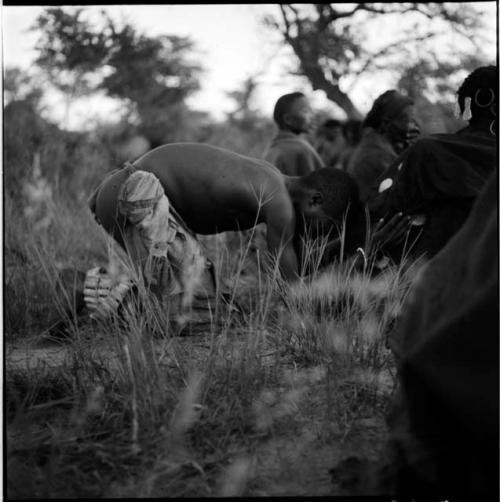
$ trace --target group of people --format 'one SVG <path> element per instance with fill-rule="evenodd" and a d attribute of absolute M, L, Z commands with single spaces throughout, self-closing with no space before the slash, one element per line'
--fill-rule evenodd
<path fill-rule="evenodd" d="M 278 129 L 262 159 L 248 157 L 206 144 L 180 143 L 160 146 L 107 175 L 90 199 L 90 207 L 96 219 L 134 259 L 147 281 L 160 295 L 171 288 L 190 291 L 183 301 L 186 306 L 199 286 L 211 282 L 203 278 L 214 270 L 208 260 L 199 258 L 203 253 L 195 234 L 214 234 L 227 231 L 243 231 L 265 222 L 268 252 L 278 260 L 280 272 L 285 280 L 294 280 L 308 273 L 304 248 L 323 236 L 328 242 L 323 251 L 322 266 L 333 262 L 341 251 L 352 255 L 367 242 L 366 228 L 372 228 L 371 243 L 396 262 L 406 255 L 433 257 L 463 224 L 488 177 L 496 170 L 497 154 L 496 143 L 497 68 L 490 66 L 477 69 L 465 81 L 457 93 L 461 116 L 469 123 L 461 131 L 421 137 L 412 100 L 395 90 L 386 91 L 376 99 L 362 124 L 357 146 L 344 142 L 345 149 L 338 148 L 338 134 L 333 136 L 338 155 L 329 166 L 304 135 L 310 131 L 313 112 L 305 94 L 297 92 L 284 95 L 277 100 L 273 116 Z M 86 287 L 95 297 L 104 295 Z M 332 133 L 335 124 L 329 123 L 327 129 Z M 194 260 L 198 266 L 188 266 Z"/>
<path fill-rule="evenodd" d="M 318 128 L 314 142 L 316 152 L 303 136 L 310 131 L 312 112 L 303 93 L 295 93 L 282 96 L 276 104 L 274 117 L 279 130 L 265 155 L 265 159 L 277 166 L 285 175 L 304 176 L 324 167 L 345 172 L 356 184 L 358 196 L 351 200 L 351 211 L 357 215 L 350 229 L 356 233 L 360 244 L 362 232 L 358 230 L 363 220 L 359 207 L 366 206 L 369 210 L 372 223 L 401 213 L 410 217 L 407 239 L 403 246 L 394 240 L 385 246 L 386 255 L 399 262 L 405 252 L 413 257 L 425 256 L 430 259 L 442 248 L 464 223 L 474 202 L 488 178 L 496 169 L 497 158 L 496 121 L 497 91 L 497 67 L 490 66 L 479 68 L 469 75 L 457 92 L 458 117 L 468 122 L 467 126 L 457 132 L 421 136 L 414 102 L 408 97 L 395 90 L 386 91 L 377 98 L 360 127 L 353 121 L 342 123 L 330 118 Z"/>
<path fill-rule="evenodd" d="M 472 71 L 457 91 L 458 115 L 468 124 L 457 132 L 421 136 L 413 100 L 392 89 L 377 98 L 362 124 L 351 121 L 344 125 L 332 120 L 319 129 L 315 148 L 304 136 L 311 128 L 312 110 L 304 93 L 290 93 L 278 99 L 273 113 L 278 130 L 262 159 L 252 158 L 206 144 L 182 143 L 163 145 L 107 175 L 90 198 L 90 208 L 98 223 L 127 251 L 153 292 L 161 297 L 174 291 L 183 293 L 180 308 L 186 310 L 199 288 L 207 291 L 216 287 L 212 264 L 204 256 L 196 235 L 245 230 L 265 222 L 268 252 L 277 259 L 283 279 L 293 281 L 308 273 L 304 248 L 324 236 L 327 240 L 322 264 L 332 263 L 341 252 L 354 254 L 366 242 L 366 229 L 372 227 L 372 241 L 388 256 L 397 261 L 405 255 L 433 257 L 409 302 L 392 343 L 402 378 L 398 408 L 394 412 L 398 464 L 396 489 L 417 494 L 435 490 L 444 496 L 458 486 L 466 493 L 490 493 L 493 472 L 477 450 L 487 437 L 498 447 L 498 431 L 491 430 L 495 415 L 489 399 L 498 403 L 498 379 L 492 379 L 498 357 L 498 282 L 496 209 L 498 176 L 497 143 L 498 73 L 495 65 Z M 117 305 L 130 285 L 115 293 L 107 271 L 94 269 L 84 280 L 84 302 L 93 313 L 110 312 L 109 297 Z M 475 463 L 473 469 L 459 462 L 455 435 L 460 425 L 469 436 L 462 444 Z M 476 325 L 483 345 L 473 352 L 475 360 L 464 360 Z M 489 429 L 481 436 L 481 417 L 472 409 L 464 412 L 459 387 L 465 392 L 466 403 L 485 415 Z M 466 287 L 478 289 L 460 293 L 461 276 Z M 470 372 L 463 373 L 457 364 L 470 364 Z M 435 419 L 423 415 L 439 408 Z M 429 294 L 430 287 L 439 289 L 441 296 Z M 464 304 L 468 312 L 453 313 Z M 454 485 L 454 468 L 461 481 Z M 485 324 L 484 319 L 497 322 L 493 327 Z M 443 280 L 454 284 L 453 289 L 443 284 Z"/>

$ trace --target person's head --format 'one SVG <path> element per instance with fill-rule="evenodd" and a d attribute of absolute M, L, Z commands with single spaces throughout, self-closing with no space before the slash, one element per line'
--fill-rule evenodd
<path fill-rule="evenodd" d="M 419 135 L 419 128 L 415 113 L 414 103 L 411 98 L 403 95 L 395 90 L 389 90 L 380 95 L 374 102 L 363 123 L 363 128 L 370 127 L 374 129 L 391 143 L 394 149 L 398 154 L 405 150 Z"/>
<path fill-rule="evenodd" d="M 342 132 L 347 144 L 350 146 L 356 146 L 359 142 L 361 138 L 361 134 L 362 126 L 363 122 L 361 120 L 351 119 L 345 122 L 342 126 Z"/>
<path fill-rule="evenodd" d="M 316 135 L 319 137 L 323 137 L 329 141 L 334 142 L 342 133 L 342 124 L 339 120 L 333 119 L 326 119 L 320 126 L 317 130 Z"/>
<path fill-rule="evenodd" d="M 464 81 L 457 92 L 457 97 L 460 113 L 465 120 L 470 120 L 471 123 L 476 123 L 483 122 L 489 128 L 492 133 L 497 134 L 497 128 L 496 117 L 498 102 L 498 71 L 496 66 L 491 65 L 478 68 L 471 73 Z"/>
<path fill-rule="evenodd" d="M 304 94 L 300 92 L 293 92 L 295 93 L 286 94 L 280 97 L 277 101 L 274 108 L 273 117 L 280 130 L 287 130 L 297 134 L 303 133 L 308 131 L 311 125 L 312 115 L 312 110 Z"/>
<path fill-rule="evenodd" d="M 347 224 L 356 217 L 361 207 L 357 185 L 353 178 L 347 173 L 338 169 L 328 168 L 321 168 L 301 178 L 297 178 L 295 188 L 291 196 L 297 212 L 297 217 L 307 225 L 307 231 L 311 236 L 323 235 L 341 228 L 345 216 Z"/>
<path fill-rule="evenodd" d="M 314 146 L 318 153 L 320 155 L 327 166 L 334 166 L 339 157 L 339 156 L 345 145 L 345 139 L 342 132 L 342 124 L 340 121 L 333 119 L 328 119 L 318 128 L 314 142 Z"/>

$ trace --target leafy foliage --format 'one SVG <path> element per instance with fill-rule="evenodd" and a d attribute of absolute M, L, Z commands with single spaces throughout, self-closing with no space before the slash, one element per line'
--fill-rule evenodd
<path fill-rule="evenodd" d="M 36 47 L 39 53 L 36 63 L 59 89 L 72 95 L 80 95 L 102 90 L 109 96 L 123 100 L 131 116 L 136 118 L 143 132 L 154 146 L 168 141 L 185 117 L 186 107 L 184 100 L 199 88 L 199 75 L 202 69 L 197 63 L 188 61 L 188 55 L 193 52 L 194 45 L 187 37 L 165 36 L 152 37 L 140 32 L 131 24 L 127 22 L 120 26 L 101 10 L 100 23 L 91 23 L 84 18 L 85 9 L 79 8 L 71 11 L 58 7 L 46 9 L 38 18 L 32 29 L 42 31 Z"/>
<path fill-rule="evenodd" d="M 43 90 L 33 79 L 31 75 L 19 68 L 15 67 L 7 67 L 5 70 L 3 83 L 5 104 L 15 101 L 25 100 L 36 107 L 40 104 L 40 100 L 43 94 Z"/>
<path fill-rule="evenodd" d="M 94 87 L 89 79 L 89 74 L 102 64 L 107 54 L 106 34 L 93 29 L 88 21 L 82 19 L 84 8 L 79 8 L 72 12 L 66 11 L 60 8 L 48 8 L 38 18 L 31 30 L 40 30 L 41 34 L 36 46 L 39 54 L 35 62 L 39 66 L 44 70 L 52 83 L 62 91 L 77 94 L 87 93 L 93 91 Z"/>

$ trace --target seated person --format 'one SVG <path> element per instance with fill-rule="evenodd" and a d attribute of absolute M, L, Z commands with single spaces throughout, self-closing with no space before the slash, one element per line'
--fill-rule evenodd
<path fill-rule="evenodd" d="M 346 142 L 342 130 L 342 124 L 340 121 L 333 119 L 327 119 L 317 130 L 314 145 L 316 150 L 322 159 L 326 167 L 337 167 L 341 153 L 346 146 Z"/>
<path fill-rule="evenodd" d="M 367 202 L 378 186 L 376 181 L 389 167 L 408 147 L 419 134 L 419 130 L 415 115 L 415 110 L 411 99 L 394 90 L 389 90 L 378 97 L 364 120 L 361 141 L 351 155 L 347 167 L 347 172 L 352 175 L 358 185 L 362 202 Z"/>
<path fill-rule="evenodd" d="M 204 144 L 178 143 L 161 146 L 145 154 L 132 164 L 109 174 L 90 198 L 89 205 L 96 219 L 139 265 L 147 282 L 161 289 L 167 287 L 169 278 L 165 276 L 168 263 L 173 253 L 181 290 L 189 285 L 190 291 L 183 304 L 187 308 L 195 285 L 203 281 L 205 263 L 197 246 L 194 234 L 212 234 L 228 231 L 240 231 L 251 228 L 260 223 L 267 224 L 267 250 L 278 259 L 279 269 L 286 280 L 296 280 L 302 273 L 304 237 L 336 236 L 348 208 L 351 220 L 355 221 L 361 210 L 354 181 L 347 174 L 337 170 L 322 168 L 302 177 L 287 177 L 270 163 Z M 382 239 L 394 231 L 394 223 L 400 222 L 400 215 L 396 215 L 377 235 Z M 327 255 L 333 257 L 341 247 L 339 239 L 334 239 Z M 354 250 L 356 243 L 348 248 Z"/>
<path fill-rule="evenodd" d="M 420 497 L 440 495 L 439 499 L 483 500 L 486 496 L 498 501 L 498 438 L 499 359 L 498 218 L 498 171 L 491 174 L 464 225 L 435 258 L 427 264 L 405 303 L 402 317 L 389 340 L 396 357 L 400 383 L 389 417 L 391 441 L 381 460 L 389 462 L 381 470 L 380 491 L 394 495 Z"/>
<path fill-rule="evenodd" d="M 324 162 L 312 146 L 302 134 L 308 132 L 311 126 L 312 110 L 304 94 L 296 92 L 281 96 L 276 102 L 273 115 L 274 120 L 279 129 L 264 155 L 265 160 L 277 167 L 284 174 L 290 176 L 304 176 L 324 166 Z"/>
<path fill-rule="evenodd" d="M 460 112 L 470 124 L 457 132 L 449 134 L 434 134 L 418 140 L 378 181 L 378 196 L 371 201 L 370 208 L 376 217 L 387 217 L 398 212 L 420 216 L 413 221 L 412 241 L 420 234 L 411 251 L 412 256 L 420 256 L 425 253 L 429 258 L 440 250 L 465 221 L 475 200 L 491 173 L 498 169 L 497 148 L 497 127 L 496 116 L 498 89 L 498 75 L 496 66 L 485 66 L 477 69 L 467 77 L 457 92 Z M 400 256 L 401 248 L 393 251 Z"/>
<path fill-rule="evenodd" d="M 361 140 L 363 122 L 360 120 L 354 119 L 350 119 L 342 124 L 342 134 L 344 138 L 344 145 L 339 155 L 337 162 L 336 167 L 342 170 L 346 171 L 350 158 Z"/>

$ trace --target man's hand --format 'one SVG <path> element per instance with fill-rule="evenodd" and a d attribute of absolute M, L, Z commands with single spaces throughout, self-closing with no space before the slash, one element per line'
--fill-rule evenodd
<path fill-rule="evenodd" d="M 387 221 L 383 218 L 378 221 L 373 230 L 372 237 L 372 246 L 380 248 L 389 245 L 398 245 L 404 240 L 411 225 L 411 217 L 403 215 L 402 213 L 398 213 L 393 216 Z"/>

